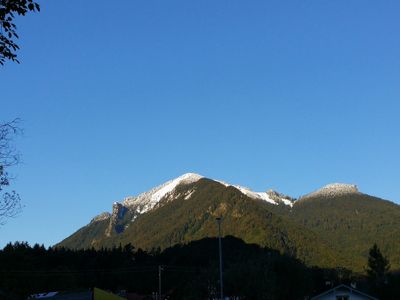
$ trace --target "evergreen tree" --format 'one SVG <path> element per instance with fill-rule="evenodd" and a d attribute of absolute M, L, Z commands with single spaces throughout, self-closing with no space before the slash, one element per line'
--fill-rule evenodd
<path fill-rule="evenodd" d="M 376 243 L 375 243 L 369 251 L 368 264 L 367 271 L 369 283 L 370 283 L 371 291 L 377 295 L 383 295 L 385 286 L 388 284 L 387 279 L 388 273 L 390 266 L 388 259 L 382 254 L 379 248 Z"/>

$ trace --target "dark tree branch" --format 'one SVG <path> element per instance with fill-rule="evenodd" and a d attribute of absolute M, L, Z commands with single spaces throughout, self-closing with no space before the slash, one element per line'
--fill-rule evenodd
<path fill-rule="evenodd" d="M 16 43 L 16 41 L 19 37 L 16 31 L 17 28 L 14 22 L 15 15 L 25 16 L 27 12 L 31 11 L 33 12 L 40 11 L 40 7 L 38 3 L 37 3 L 32 0 L 0 0 L 0 65 L 4 65 L 6 60 L 10 60 L 19 63 L 16 52 L 20 48 Z"/>
<path fill-rule="evenodd" d="M 4 224 L 8 218 L 15 217 L 20 212 L 22 208 L 19 195 L 15 191 L 5 192 L 4 190 L 8 188 L 12 178 L 7 171 L 8 168 L 17 164 L 20 160 L 20 156 L 13 144 L 14 137 L 22 132 L 18 125 L 20 121 L 19 118 L 7 123 L 0 124 L 0 225 L 4 225 Z"/>
<path fill-rule="evenodd" d="M 22 208 L 19 195 L 14 191 L 10 192 L 12 193 L 6 193 L 2 195 L 2 199 L 0 201 L 0 225 L 4 225 L 6 222 L 7 218 L 12 218 L 16 216 L 21 212 Z"/>

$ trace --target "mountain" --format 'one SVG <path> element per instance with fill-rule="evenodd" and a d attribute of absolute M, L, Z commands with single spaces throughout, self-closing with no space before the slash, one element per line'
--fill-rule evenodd
<path fill-rule="evenodd" d="M 111 214 L 103 213 L 97 216 L 87 225 L 56 245 L 69 248 L 110 247 L 121 244 L 132 243 L 135 247 L 150 250 L 156 248 L 162 249 L 175 245 L 217 235 L 216 217 L 223 216 L 223 234 L 239 237 L 248 243 L 254 243 L 292 255 L 300 259 L 310 266 L 331 267 L 343 267 L 362 272 L 369 249 L 375 241 L 390 260 L 393 268 L 400 267 L 400 255 L 396 251 L 400 245 L 400 207 L 394 203 L 361 193 L 355 185 L 339 184 L 328 185 L 297 200 L 272 190 L 265 192 L 254 192 L 247 188 L 209 179 L 197 174 L 189 173 L 165 183 L 135 197 L 127 197 L 121 202 L 114 202 Z"/>
<path fill-rule="evenodd" d="M 361 193 L 354 185 L 339 185 L 329 185 L 318 191 L 305 196 L 297 200 L 291 215 L 291 219 L 316 233 L 329 244 L 330 248 L 341 254 L 344 259 L 342 265 L 354 270 L 362 270 L 366 263 L 365 259 L 368 255 L 369 248 L 375 243 L 379 246 L 383 253 L 389 257 L 393 269 L 398 269 L 400 265 L 400 257 L 398 249 L 400 249 L 400 206 L 392 202 Z"/>

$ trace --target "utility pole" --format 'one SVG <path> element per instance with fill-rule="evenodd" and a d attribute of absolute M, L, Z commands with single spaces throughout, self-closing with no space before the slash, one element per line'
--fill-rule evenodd
<path fill-rule="evenodd" d="M 159 292 L 158 299 L 161 300 L 162 300 L 162 279 L 161 275 L 162 275 L 161 273 L 163 269 L 162 265 L 159 265 L 158 267 L 159 275 L 158 273 L 159 277 Z"/>
<path fill-rule="evenodd" d="M 218 232 L 219 250 L 219 260 L 220 278 L 220 299 L 222 300 L 224 299 L 223 294 L 223 282 L 222 263 L 222 251 L 221 232 L 221 225 L 222 217 L 217 217 L 216 220 L 218 224 Z"/>

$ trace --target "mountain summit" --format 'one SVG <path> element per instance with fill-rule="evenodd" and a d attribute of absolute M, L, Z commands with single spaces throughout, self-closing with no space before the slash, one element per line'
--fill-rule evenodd
<path fill-rule="evenodd" d="M 168 181 L 152 189 L 137 196 L 131 196 L 127 197 L 121 202 L 114 202 L 111 214 L 104 212 L 92 219 L 92 222 L 102 221 L 108 218 L 110 219 L 110 225 L 105 234 L 110 237 L 112 229 L 116 226 L 118 220 L 123 218 L 125 214 L 129 212 L 132 217 L 131 221 L 133 222 L 138 216 L 158 208 L 166 204 L 166 203 L 182 196 L 187 200 L 191 197 L 194 191 L 189 189 L 182 192 L 177 192 L 178 187 L 192 184 L 204 178 L 204 176 L 194 173 L 187 173 Z M 271 190 L 264 192 L 254 192 L 247 188 L 237 185 L 232 185 L 222 181 L 212 180 L 225 186 L 234 188 L 250 198 L 262 200 L 275 205 L 284 204 L 293 207 L 294 199 L 290 197 Z M 124 229 L 119 226 L 116 230 L 120 233 Z"/>
<path fill-rule="evenodd" d="M 400 249 L 400 207 L 394 203 L 361 193 L 355 185 L 343 184 L 330 184 L 297 200 L 291 197 L 272 190 L 264 192 L 255 192 L 245 187 L 207 178 L 193 173 L 187 173 L 136 196 L 127 197 L 120 202 L 114 202 L 111 213 L 106 212 L 94 217 L 90 223 L 56 245 L 71 248 L 112 247 L 117 245 L 131 243 L 137 248 L 147 249 L 164 248 L 217 235 L 216 217 L 223 217 L 223 234 L 238 237 L 249 243 L 255 243 L 297 257 L 310 266 L 333 267 L 344 267 L 358 271 L 363 271 L 369 247 L 375 242 L 385 249 L 393 267 L 400 267 L 400 255 L 396 249 Z"/>
<path fill-rule="evenodd" d="M 316 197 L 334 197 L 342 195 L 351 194 L 358 194 L 360 193 L 356 185 L 352 184 L 336 183 L 332 183 L 334 184 L 329 184 L 316 191 L 301 197 L 301 199 L 311 198 Z"/>
<path fill-rule="evenodd" d="M 126 207 L 135 209 L 139 213 L 141 214 L 153 209 L 157 205 L 159 204 L 162 199 L 167 198 L 164 200 L 173 199 L 175 190 L 178 185 L 186 184 L 190 184 L 200 180 L 203 176 L 193 173 L 187 173 L 174 179 L 154 188 L 147 192 L 145 192 L 136 197 L 126 197 L 122 203 Z"/>

